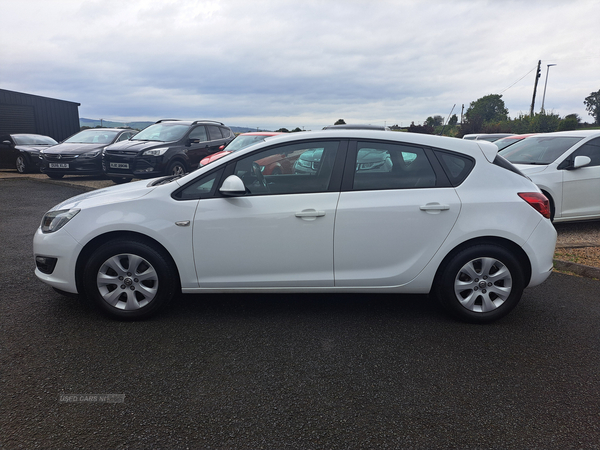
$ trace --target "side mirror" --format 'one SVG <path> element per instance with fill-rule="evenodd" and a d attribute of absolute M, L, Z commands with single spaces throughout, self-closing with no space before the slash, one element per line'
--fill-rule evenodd
<path fill-rule="evenodd" d="M 222 194 L 226 196 L 241 196 L 246 194 L 246 188 L 243 182 L 238 176 L 234 175 L 229 175 L 223 182 L 219 191 Z"/>
<path fill-rule="evenodd" d="M 576 156 L 573 163 L 573 169 L 575 169 L 586 166 L 591 163 L 591 158 L 587 156 Z"/>
<path fill-rule="evenodd" d="M 218 150 L 220 151 L 224 150 L 226 146 L 224 144 L 220 146 L 219 146 Z"/>

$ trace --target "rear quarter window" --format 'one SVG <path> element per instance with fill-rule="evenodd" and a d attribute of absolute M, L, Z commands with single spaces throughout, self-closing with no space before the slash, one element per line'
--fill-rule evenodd
<path fill-rule="evenodd" d="M 459 185 L 465 180 L 472 170 L 476 162 L 470 157 L 456 153 L 438 150 L 434 150 L 435 155 L 443 169 L 449 180 L 451 185 L 455 187 Z"/>

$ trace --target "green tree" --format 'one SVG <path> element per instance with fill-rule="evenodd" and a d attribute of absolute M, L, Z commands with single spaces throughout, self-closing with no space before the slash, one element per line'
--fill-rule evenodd
<path fill-rule="evenodd" d="M 596 124 L 600 125 L 600 90 L 596 91 L 597 92 L 592 92 L 589 96 L 585 98 L 584 103 L 586 109 L 592 117 L 594 117 Z"/>
<path fill-rule="evenodd" d="M 458 122 L 458 118 L 456 114 L 453 114 L 450 118 L 448 122 L 448 124 L 451 128 L 452 127 L 456 126 Z"/>
<path fill-rule="evenodd" d="M 286 128 L 281 128 L 275 131 L 278 132 L 289 133 L 290 131 Z"/>
<path fill-rule="evenodd" d="M 563 131 L 574 130 L 578 128 L 580 121 L 580 117 L 576 114 L 570 114 L 566 116 L 565 117 L 565 118 L 561 120 L 557 128 L 557 131 Z"/>
<path fill-rule="evenodd" d="M 507 120 L 508 115 L 508 111 L 502 99 L 502 95 L 496 94 L 490 94 L 470 103 L 470 105 L 465 114 L 466 129 L 472 133 L 476 133 L 481 132 L 485 124 L 495 124 Z"/>
<path fill-rule="evenodd" d="M 441 126 L 443 123 L 443 117 L 439 115 L 436 115 L 432 117 L 431 116 L 426 119 L 425 124 L 428 126 L 434 127 L 437 126 Z"/>
<path fill-rule="evenodd" d="M 343 125 L 347 123 L 343 120 L 345 119 L 339 119 L 333 124 L 336 125 Z"/>

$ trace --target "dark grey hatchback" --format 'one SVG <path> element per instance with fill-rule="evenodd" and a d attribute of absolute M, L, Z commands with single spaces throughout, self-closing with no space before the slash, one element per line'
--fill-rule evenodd
<path fill-rule="evenodd" d="M 40 170 L 51 178 L 58 179 L 66 175 L 102 175 L 102 152 L 105 147 L 116 142 L 126 140 L 135 135 L 138 131 L 130 129 L 106 128 L 97 128 L 84 130 L 68 138 L 59 144 L 40 152 L 39 158 Z"/>
<path fill-rule="evenodd" d="M 149 178 L 165 175 L 181 175 L 198 167 L 201 159 L 224 148 L 235 136 L 231 129 L 222 123 L 208 120 L 188 121 L 165 119 L 159 121 L 143 130 L 129 141 L 117 143 L 106 148 L 103 154 L 103 167 L 106 174 L 117 183 L 128 181 L 134 178 Z"/>

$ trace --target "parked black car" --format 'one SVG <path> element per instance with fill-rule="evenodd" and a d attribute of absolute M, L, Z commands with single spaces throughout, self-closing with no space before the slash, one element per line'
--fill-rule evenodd
<path fill-rule="evenodd" d="M 95 128 L 81 131 L 65 140 L 58 145 L 40 152 L 40 170 L 51 178 L 59 179 L 66 175 L 100 175 L 104 173 L 102 167 L 102 152 L 105 147 L 116 142 L 124 141 L 135 135 L 138 131 L 130 129 L 106 128 Z"/>
<path fill-rule="evenodd" d="M 34 134 L 10 134 L 0 136 L 0 168 L 16 168 L 19 173 L 28 173 L 34 171 L 39 171 L 39 154 L 41 150 L 59 143 L 49 136 Z"/>
<path fill-rule="evenodd" d="M 222 123 L 208 120 L 188 121 L 165 119 L 159 121 L 143 130 L 131 140 L 111 145 L 104 150 L 103 165 L 106 174 L 117 183 L 129 180 L 133 178 L 149 178 L 164 175 L 181 175 L 197 168 L 203 158 L 224 148 L 235 136 L 231 129 Z"/>

